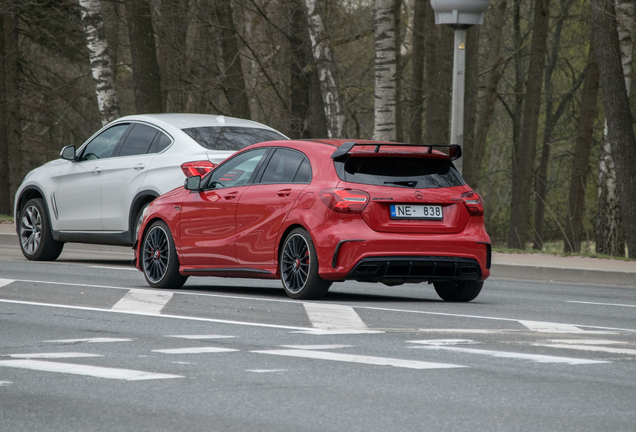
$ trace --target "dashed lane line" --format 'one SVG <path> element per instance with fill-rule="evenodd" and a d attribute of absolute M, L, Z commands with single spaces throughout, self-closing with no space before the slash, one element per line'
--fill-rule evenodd
<path fill-rule="evenodd" d="M 595 302 L 575 301 L 567 301 L 567 303 L 583 304 L 592 305 L 608 306 L 621 307 L 625 307 L 636 308 L 636 305 L 626 304 L 621 304 L 605 303 Z"/>
<path fill-rule="evenodd" d="M 94 338 L 72 339 L 51 340 L 43 341 L 49 343 L 72 343 L 70 344 L 79 343 L 102 343 L 125 342 L 131 342 L 135 339 L 125 338 L 109 338 L 101 337 L 99 338 Z"/>
<path fill-rule="evenodd" d="M 152 352 L 167 354 L 190 354 L 213 353 L 217 353 L 236 352 L 240 350 L 236 349 L 225 348 L 213 347 L 194 347 L 192 348 L 164 349 L 152 350 Z"/>
<path fill-rule="evenodd" d="M 284 350 L 266 350 L 250 351 L 253 353 L 292 357 L 310 359 L 334 361 L 363 364 L 413 369 L 437 369 L 464 368 L 464 366 L 446 363 L 425 362 L 419 361 L 390 358 L 338 353 L 321 351 L 305 350 L 286 349 Z"/>
<path fill-rule="evenodd" d="M 13 358 L 30 359 L 51 359 L 74 358 L 82 358 L 99 357 L 103 357 L 102 355 L 86 353 L 70 352 L 61 352 L 59 353 L 37 353 L 15 354 L 7 354 L 2 356 Z"/>
<path fill-rule="evenodd" d="M 126 369 L 110 368 L 75 364 L 34 360 L 0 360 L 0 367 L 5 367 L 23 369 L 47 372 L 63 373 L 67 374 L 131 381 L 161 379 L 183 378 L 183 376 L 177 375 L 155 373 Z"/>

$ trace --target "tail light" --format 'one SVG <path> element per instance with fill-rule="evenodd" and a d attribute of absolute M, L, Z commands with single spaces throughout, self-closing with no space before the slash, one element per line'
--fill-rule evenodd
<path fill-rule="evenodd" d="M 198 176 L 202 177 L 212 170 L 216 165 L 208 160 L 204 160 L 202 161 L 194 161 L 185 163 L 181 165 L 181 168 L 186 177 Z"/>
<path fill-rule="evenodd" d="M 369 194 L 360 190 L 330 188 L 332 189 L 324 189 L 320 191 L 320 197 L 323 202 L 328 208 L 337 213 L 356 214 L 362 213 L 369 202 L 370 198 Z"/>
<path fill-rule="evenodd" d="M 484 216 L 484 211 L 483 202 L 480 196 L 476 192 L 472 191 L 468 191 L 461 195 L 462 200 L 468 211 L 471 216 Z"/>

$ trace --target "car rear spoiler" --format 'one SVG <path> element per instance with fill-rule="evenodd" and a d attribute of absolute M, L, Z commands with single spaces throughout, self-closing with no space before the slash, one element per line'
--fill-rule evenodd
<path fill-rule="evenodd" d="M 444 145 L 417 144 L 405 143 L 375 143 L 363 142 L 359 143 L 355 142 L 345 142 L 334 151 L 330 158 L 335 159 L 349 153 L 354 146 L 375 146 L 374 152 L 378 153 L 381 146 L 398 146 L 403 147 L 407 146 L 420 147 L 428 147 L 428 154 L 432 153 L 433 148 L 447 148 L 448 150 L 450 160 L 454 161 L 462 156 L 462 150 L 460 145 L 454 144 L 448 146 Z"/>

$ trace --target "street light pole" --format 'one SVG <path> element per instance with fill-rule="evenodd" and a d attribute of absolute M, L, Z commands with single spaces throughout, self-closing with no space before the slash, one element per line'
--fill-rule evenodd
<path fill-rule="evenodd" d="M 451 123 L 451 132 L 450 136 L 451 144 L 457 144 L 463 147 L 464 125 L 465 78 L 465 53 L 467 26 L 463 26 L 460 28 L 456 28 L 454 34 L 454 56 L 453 77 L 452 100 Z M 454 162 L 457 169 L 461 175 L 463 168 L 463 158 L 459 158 Z"/>
<path fill-rule="evenodd" d="M 450 144 L 457 144 L 463 147 L 464 126 L 465 67 L 466 33 L 469 26 L 483 24 L 484 11 L 488 8 L 489 0 L 430 0 L 432 8 L 435 12 L 435 24 L 446 24 L 455 29 L 454 44 L 453 91 L 452 96 Z M 463 163 L 462 158 L 455 160 L 455 165 L 459 172 L 462 173 Z"/>

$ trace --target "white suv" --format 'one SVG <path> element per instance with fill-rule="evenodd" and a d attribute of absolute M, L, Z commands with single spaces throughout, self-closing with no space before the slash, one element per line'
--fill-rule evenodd
<path fill-rule="evenodd" d="M 118 245 L 133 245 L 137 228 L 149 203 L 160 195 L 182 185 L 187 176 L 204 174 L 238 150 L 258 142 L 287 139 L 284 135 L 260 123 L 222 116 L 194 114 L 153 114 L 123 117 L 105 126 L 90 138 L 76 151 L 74 146 L 67 146 L 62 151 L 59 159 L 49 162 L 27 174 L 15 196 L 15 223 L 23 255 L 30 260 L 55 260 L 60 254 L 65 242 L 73 242 Z"/>

